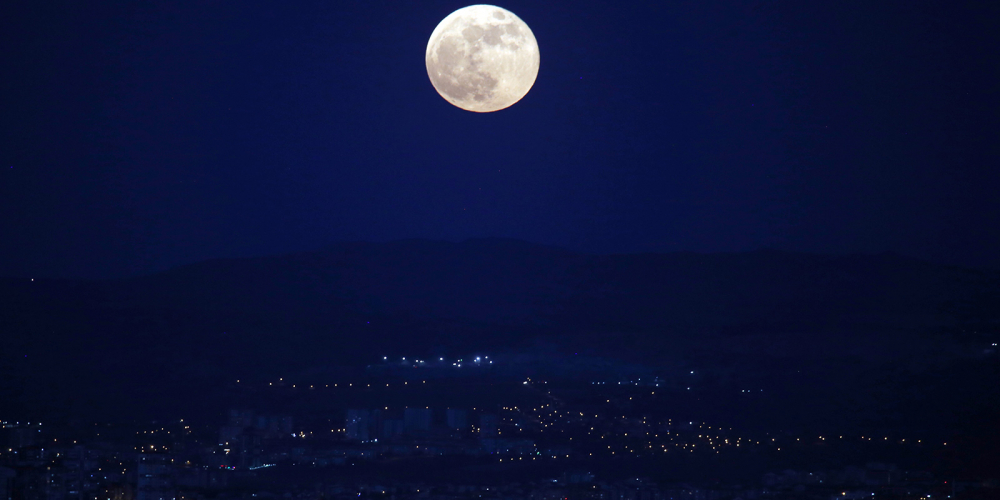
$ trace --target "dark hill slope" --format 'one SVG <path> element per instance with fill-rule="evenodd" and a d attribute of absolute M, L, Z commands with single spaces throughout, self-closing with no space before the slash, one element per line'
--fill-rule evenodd
<path fill-rule="evenodd" d="M 325 370 L 340 365 L 363 364 L 384 353 L 426 352 L 430 347 L 443 346 L 453 351 L 515 347 L 542 335 L 579 339 L 578 345 L 598 336 L 622 335 L 618 353 L 628 353 L 632 340 L 647 354 L 659 352 L 680 336 L 694 343 L 704 334 L 744 334 L 782 332 L 805 336 L 834 335 L 834 331 L 915 331 L 961 326 L 996 328 L 998 321 L 999 273 L 940 266 L 892 255 L 821 256 L 770 251 L 706 255 L 688 253 L 592 256 L 512 240 L 482 239 L 458 243 L 412 240 L 383 243 L 344 243 L 315 252 L 284 256 L 209 261 L 142 278 L 98 282 L 0 279 L 0 331 L 4 347 L 0 356 L 0 399 L 6 407 L 59 407 L 69 400 L 51 394 L 77 393 L 85 406 L 101 407 L 100 397 L 112 393 L 151 399 L 158 387 L 215 387 L 236 376 L 267 376 Z"/>
<path fill-rule="evenodd" d="M 105 285 L 106 295 L 118 306 L 147 307 L 150 303 L 177 310 L 261 316 L 292 323 L 326 325 L 346 314 L 372 314 L 423 320 L 514 326 L 543 325 L 552 328 L 596 328 L 618 330 L 797 328 L 860 325 L 899 328 L 944 325 L 990 318 L 989 300 L 997 297 L 998 273 L 939 266 L 890 254 L 874 255 L 825 256 L 766 251 L 737 254 L 655 254 L 591 256 L 509 240 L 473 240 L 457 243 L 410 240 L 382 244 L 346 243 L 317 252 L 289 256 L 212 261 L 153 276 Z"/>

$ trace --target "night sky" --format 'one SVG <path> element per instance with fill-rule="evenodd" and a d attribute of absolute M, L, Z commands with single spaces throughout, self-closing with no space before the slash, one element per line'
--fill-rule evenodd
<path fill-rule="evenodd" d="M 500 3 L 530 25 L 540 46 L 541 66 L 535 86 L 522 101 L 499 113 L 473 114 L 450 105 L 433 90 L 424 68 L 425 43 L 439 20 L 466 3 L 357 1 L 223 2 L 0 2 L 0 275 L 98 278 L 137 275 L 210 258 L 307 251 L 336 241 L 510 237 L 587 252 L 742 251 L 767 248 L 826 253 L 885 252 L 968 266 L 1000 265 L 1000 3 L 948 1 L 524 1 Z"/>

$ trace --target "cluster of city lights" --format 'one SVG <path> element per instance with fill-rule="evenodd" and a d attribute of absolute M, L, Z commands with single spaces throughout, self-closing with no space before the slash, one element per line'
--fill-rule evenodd
<path fill-rule="evenodd" d="M 565 410 L 562 402 L 548 391 L 543 391 L 544 395 L 553 401 L 530 409 L 504 405 L 503 410 L 516 414 L 516 418 L 503 418 L 506 422 L 514 425 L 506 431 L 506 435 L 524 435 L 529 430 L 516 421 L 522 419 L 535 425 L 539 433 L 576 435 L 575 431 L 583 430 L 583 434 L 592 438 L 592 443 L 572 442 L 579 447 L 598 446 L 596 450 L 586 452 L 586 456 L 605 455 L 647 455 L 674 450 L 691 453 L 702 451 L 719 453 L 728 448 L 744 448 L 752 446 L 768 446 L 777 451 L 794 444 L 803 442 L 803 437 L 790 442 L 786 439 L 768 438 L 764 439 L 732 436 L 732 429 L 725 429 L 702 422 L 675 423 L 672 419 L 652 421 L 645 417 L 641 419 L 641 431 L 623 430 L 637 420 L 621 415 L 587 415 L 582 412 Z M 323 387 L 389 387 L 409 385 L 406 381 L 393 383 L 340 383 L 328 384 Z M 891 438 L 884 436 L 882 441 L 903 444 L 925 444 L 923 439 Z M 613 384 L 660 387 L 661 380 L 643 383 L 642 379 Z M 528 378 L 521 383 L 531 389 L 537 389 L 548 382 Z M 531 460 L 569 458 L 567 454 L 545 456 L 537 455 Z M 806 439 L 807 442 L 821 443 L 833 438 L 819 435 L 815 440 Z M 616 445 L 600 444 L 600 440 L 614 440 L 623 442 Z M 472 363 L 483 363 L 488 357 L 473 358 Z M 742 393 L 763 391 L 761 389 L 743 389 Z M 631 401 L 646 393 L 640 393 L 627 397 Z M 464 361 L 464 357 L 452 363 L 456 367 Z M 591 382 L 590 385 L 605 385 L 607 382 Z M 335 433 L 343 433 L 343 429 L 330 429 Z M 616 404 L 609 398 L 605 402 L 610 405 Z M 497 430 L 500 436 L 505 436 L 504 430 Z M 872 441 L 871 435 L 860 439 Z M 655 396 L 657 391 L 653 390 L 647 395 Z M 567 445 L 574 439 L 568 438 Z M 416 364 L 425 361 L 417 359 Z"/>
<path fill-rule="evenodd" d="M 381 387 L 406 386 L 410 385 L 408 381 L 404 381 L 401 383 L 398 382 L 394 385 L 390 383 L 380 383 L 362 382 L 356 383 L 352 382 L 344 383 L 342 382 L 330 384 L 301 384 L 301 388 L 316 389 L 335 388 L 352 388 L 357 387 L 362 388 Z M 288 387 L 284 382 L 283 378 L 279 378 L 278 382 L 267 382 L 268 387 Z M 237 379 L 235 383 L 243 385 L 249 385 L 242 379 Z M 289 387 L 294 389 L 300 388 L 300 384 L 293 384 Z M 426 384 L 427 380 L 421 380 L 419 384 Z M 414 381 L 414 385 L 419 382 Z"/>
<path fill-rule="evenodd" d="M 439 357 L 436 364 L 428 364 L 427 360 L 412 358 L 408 361 L 408 357 L 402 357 L 399 364 L 409 366 L 416 368 L 432 366 L 446 366 L 449 362 L 443 357 Z M 484 366 L 493 364 L 493 360 L 489 360 L 489 356 L 477 356 L 469 361 L 463 358 L 452 361 L 450 366 L 460 368 L 464 365 L 479 366 Z M 383 356 L 382 360 L 385 364 L 390 362 L 389 356 Z"/>
<path fill-rule="evenodd" d="M 612 455 L 633 456 L 666 453 L 671 450 L 693 453 L 700 451 L 720 453 L 727 448 L 743 448 L 759 446 L 766 446 L 778 451 L 791 445 L 821 444 L 834 439 L 839 440 L 852 439 L 842 435 L 801 438 L 754 438 L 734 436 L 732 428 L 713 427 L 705 422 L 676 422 L 671 419 L 652 421 L 649 417 L 633 418 L 615 414 L 613 408 L 603 417 L 598 414 L 562 409 L 566 406 L 550 392 L 545 392 L 552 402 L 529 409 L 504 406 L 503 410 L 514 413 L 516 418 L 504 419 L 511 422 L 530 422 L 538 426 L 537 432 L 577 435 L 581 428 L 590 439 L 586 442 L 577 441 L 573 443 L 582 448 L 598 448 L 586 453 L 587 457 Z M 921 439 L 882 436 L 881 442 L 901 445 L 930 445 Z M 879 441 L 875 436 L 860 436 L 861 441 Z M 520 423 L 515 423 L 516 433 L 525 432 Z M 531 387 L 538 383 L 529 379 L 522 383 Z M 627 396 L 630 401 L 642 395 Z M 606 399 L 605 403 L 613 406 L 612 399 Z M 656 391 L 650 391 L 649 396 L 655 396 Z M 942 442 L 940 446 L 947 446 L 948 442 Z M 570 437 L 567 444 L 574 440 Z"/>

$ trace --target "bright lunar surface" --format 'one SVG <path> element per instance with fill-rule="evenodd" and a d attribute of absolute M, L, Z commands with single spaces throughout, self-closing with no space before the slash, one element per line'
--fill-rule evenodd
<path fill-rule="evenodd" d="M 472 5 L 453 12 L 440 22 L 431 35 L 426 51 L 426 66 L 431 82 L 440 95 L 457 107 L 473 112 L 491 112 L 509 107 L 525 96 L 535 81 L 539 67 L 539 51 L 534 35 L 526 24 L 514 14 L 502 8 L 489 5 Z"/>

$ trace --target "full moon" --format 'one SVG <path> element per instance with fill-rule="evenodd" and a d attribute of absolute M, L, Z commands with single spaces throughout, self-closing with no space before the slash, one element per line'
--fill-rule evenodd
<path fill-rule="evenodd" d="M 455 106 L 472 112 L 491 112 L 509 107 L 525 96 L 535 81 L 539 67 L 539 51 L 535 37 L 527 25 L 510 11 L 491 5 L 472 5 L 455 11 L 442 20 L 432 33 L 426 49 L 426 66 L 431 83 L 441 96 Z"/>

